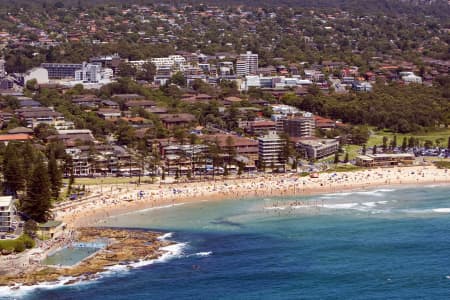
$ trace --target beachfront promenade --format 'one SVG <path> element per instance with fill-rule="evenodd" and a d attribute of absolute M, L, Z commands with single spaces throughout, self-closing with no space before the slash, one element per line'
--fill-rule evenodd
<path fill-rule="evenodd" d="M 420 167 L 403 167 L 370 169 L 351 172 L 329 173 L 321 173 L 319 178 L 301 177 L 297 174 L 267 174 L 250 178 L 240 178 L 201 182 L 161 184 L 144 184 L 140 185 L 130 184 L 116 185 L 108 187 L 90 186 L 90 195 L 84 200 L 62 204 L 54 210 L 56 217 L 63 220 L 71 228 L 100 225 L 101 220 L 116 215 L 143 209 L 180 203 L 267 196 L 306 195 L 324 193 L 331 193 L 356 189 L 366 189 L 379 186 L 400 185 L 412 185 L 450 183 L 450 173 L 444 169 L 438 169 L 432 166 Z"/>

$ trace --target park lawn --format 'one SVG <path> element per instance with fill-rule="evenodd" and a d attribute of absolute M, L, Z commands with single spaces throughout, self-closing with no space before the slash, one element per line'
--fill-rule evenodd
<path fill-rule="evenodd" d="M 342 153 L 339 159 L 344 160 L 345 156 L 345 153 L 348 153 L 349 155 L 349 160 L 354 160 L 356 157 L 357 156 L 361 154 L 357 151 L 360 151 L 362 148 L 362 146 L 358 145 L 346 145 L 343 147 L 345 151 L 346 152 Z"/>
<path fill-rule="evenodd" d="M 13 240 L 0 240 L 0 250 L 5 250 L 18 252 L 22 252 L 26 249 L 28 248 L 32 248 L 36 245 L 33 239 L 27 235 L 26 234 L 22 234 L 21 236 Z"/>
<path fill-rule="evenodd" d="M 384 130 L 380 131 L 375 131 L 374 129 L 374 134 L 370 136 L 370 137 L 367 143 L 367 147 L 371 147 L 375 145 L 379 146 L 383 144 L 383 137 L 385 136 L 389 139 L 388 143 L 393 140 L 394 135 L 398 136 L 397 137 L 397 145 L 401 147 L 404 137 L 408 138 L 412 136 L 413 137 L 418 139 L 423 142 L 427 140 L 433 141 L 434 145 L 437 139 L 443 139 L 441 146 L 446 147 L 448 139 L 450 136 L 450 128 L 443 128 L 427 132 L 412 133 L 404 134 L 395 133 L 388 131 Z"/>
<path fill-rule="evenodd" d="M 328 173 L 341 172 L 345 172 L 358 171 L 364 169 L 364 168 L 350 164 L 337 164 L 339 165 L 335 165 L 326 171 Z"/>

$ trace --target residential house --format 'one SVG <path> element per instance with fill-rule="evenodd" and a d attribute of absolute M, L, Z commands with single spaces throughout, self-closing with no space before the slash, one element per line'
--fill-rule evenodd
<path fill-rule="evenodd" d="M 169 129 L 176 127 L 187 127 L 191 124 L 196 122 L 196 118 L 194 115 L 186 113 L 179 113 L 177 114 L 166 114 L 160 115 L 161 120 L 164 126 Z"/>
<path fill-rule="evenodd" d="M 121 117 L 121 111 L 118 109 L 105 108 L 101 108 L 97 111 L 97 115 L 101 118 L 105 120 L 113 120 L 118 118 Z"/>
<path fill-rule="evenodd" d="M 47 124 L 51 126 L 57 126 L 61 125 L 65 123 L 64 118 L 62 114 L 51 109 L 46 107 L 33 107 L 27 108 L 16 109 L 15 112 L 18 117 L 26 122 L 28 127 L 35 128 L 39 124 Z"/>
<path fill-rule="evenodd" d="M 156 106 L 155 102 L 150 100 L 130 100 L 126 102 L 125 101 L 124 107 L 125 105 L 126 109 L 130 110 L 134 108 L 142 108 L 146 109 L 151 108 Z"/>

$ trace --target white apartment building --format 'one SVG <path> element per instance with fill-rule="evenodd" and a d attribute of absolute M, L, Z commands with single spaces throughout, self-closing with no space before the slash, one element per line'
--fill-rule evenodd
<path fill-rule="evenodd" d="M 412 74 L 408 74 L 410 75 L 403 76 L 402 79 L 405 83 L 414 83 L 421 84 L 422 82 L 422 77 Z"/>
<path fill-rule="evenodd" d="M 239 60 L 244 61 L 246 62 L 248 70 L 248 74 L 245 75 L 257 75 L 258 71 L 258 54 L 255 54 L 250 51 L 248 51 L 244 54 L 241 54 Z"/>
<path fill-rule="evenodd" d="M 0 199 L 0 232 L 7 232 L 11 230 L 12 223 L 14 214 L 15 213 L 15 209 L 12 196 L 1 196 Z"/>
<path fill-rule="evenodd" d="M 0 78 L 2 78 L 6 76 L 5 64 L 5 60 L 4 59 L 0 59 Z"/>
<path fill-rule="evenodd" d="M 104 68 L 99 64 L 96 63 L 94 64 L 83 62 L 81 70 L 75 71 L 75 81 L 81 81 L 85 83 L 98 83 L 104 81 L 108 81 L 112 78 L 113 74 L 113 70 L 108 68 Z"/>
<path fill-rule="evenodd" d="M 161 67 L 168 67 L 176 69 L 182 70 L 187 63 L 185 58 L 183 56 L 179 55 L 171 55 L 167 57 L 153 58 L 151 58 L 150 61 L 151 62 L 155 65 L 157 69 Z"/>
<path fill-rule="evenodd" d="M 242 77 L 249 75 L 249 68 L 247 62 L 243 60 L 237 60 L 236 63 L 236 75 Z"/>
<path fill-rule="evenodd" d="M 259 162 L 260 166 L 280 168 L 278 167 L 284 167 L 285 163 L 285 159 L 283 155 L 285 144 L 285 140 L 282 139 L 275 131 L 271 131 L 266 135 L 258 138 L 258 152 Z"/>
<path fill-rule="evenodd" d="M 243 77 L 249 75 L 257 75 L 258 71 L 258 54 L 255 54 L 248 50 L 245 54 L 241 54 L 236 62 L 236 75 L 239 76 Z"/>
<path fill-rule="evenodd" d="M 311 80 L 306 79 L 302 79 L 298 77 L 272 76 L 262 76 L 246 75 L 244 85 L 242 89 L 247 90 L 252 87 L 259 88 L 272 88 L 283 89 L 292 87 L 303 86 L 307 86 L 312 84 Z M 246 72 L 247 70 L 245 66 L 241 66 L 240 70 L 238 69 L 237 73 Z"/>

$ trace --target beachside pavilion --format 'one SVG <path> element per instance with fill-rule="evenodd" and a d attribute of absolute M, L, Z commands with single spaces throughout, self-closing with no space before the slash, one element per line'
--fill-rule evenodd
<path fill-rule="evenodd" d="M 388 166 L 405 165 L 409 165 L 413 164 L 415 160 L 415 156 L 413 154 L 405 153 L 398 154 L 372 154 L 360 155 L 356 157 L 356 165 L 366 167 Z"/>
<path fill-rule="evenodd" d="M 42 240 L 51 239 L 57 237 L 62 233 L 66 226 L 62 221 L 52 220 L 45 223 L 42 223 L 38 224 L 37 236 L 38 235 Z"/>

